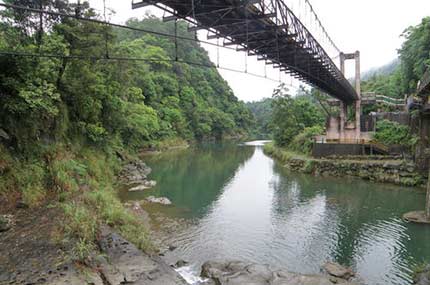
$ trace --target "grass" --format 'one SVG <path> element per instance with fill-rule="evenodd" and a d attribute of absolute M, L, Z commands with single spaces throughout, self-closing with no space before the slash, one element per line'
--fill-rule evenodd
<path fill-rule="evenodd" d="M 308 158 L 306 155 L 294 152 L 293 151 L 278 147 L 272 142 L 264 145 L 263 149 L 265 153 L 283 162 L 286 162 L 292 159 L 304 159 Z"/>
<path fill-rule="evenodd" d="M 12 193 L 18 193 L 22 201 L 30 207 L 37 207 L 50 204 L 61 209 L 64 215 L 58 221 L 58 231 L 56 241 L 72 244 L 71 259 L 84 262 L 90 257 L 96 248 L 97 231 L 101 224 L 107 224 L 114 228 L 127 239 L 144 251 L 151 251 L 152 247 L 146 230 L 141 220 L 124 207 L 118 198 L 115 189 L 115 174 L 121 167 L 121 163 L 114 154 L 110 154 L 94 148 L 81 148 L 71 149 L 63 145 L 56 145 L 47 149 L 39 158 L 34 160 L 13 158 L 9 151 L 0 145 L 0 195 L 8 196 Z"/>
<path fill-rule="evenodd" d="M 151 146 L 152 146 L 152 148 L 158 151 L 162 151 L 174 148 L 185 148 L 189 146 L 188 142 L 181 138 L 173 137 L 174 138 L 170 138 L 159 141 L 153 142 Z"/>

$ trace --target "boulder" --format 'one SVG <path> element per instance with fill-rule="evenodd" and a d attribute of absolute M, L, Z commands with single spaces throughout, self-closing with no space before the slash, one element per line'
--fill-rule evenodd
<path fill-rule="evenodd" d="M 406 213 L 403 215 L 403 219 L 409 222 L 411 222 L 421 224 L 430 224 L 430 219 L 427 218 L 426 215 L 425 211 L 414 211 Z"/>
<path fill-rule="evenodd" d="M 352 277 L 356 275 L 355 274 L 350 268 L 347 268 L 343 266 L 333 262 L 326 262 L 323 266 L 323 268 L 329 275 L 347 280 L 348 280 Z"/>
<path fill-rule="evenodd" d="M 182 259 L 178 260 L 174 265 L 171 266 L 174 268 L 178 268 L 183 267 L 189 264 L 188 263 L 188 262 Z"/>
<path fill-rule="evenodd" d="M 140 185 L 131 188 L 127 191 L 142 191 L 146 189 L 148 189 L 155 186 L 156 185 L 156 181 L 150 180 L 149 181 L 145 180 L 139 180 Z"/>
<path fill-rule="evenodd" d="M 171 205 L 172 203 L 168 198 L 164 197 L 158 197 L 150 196 L 145 199 L 145 200 L 151 203 L 158 203 L 164 205 Z"/>
<path fill-rule="evenodd" d="M 142 184 L 143 185 L 140 185 L 133 187 L 128 190 L 129 192 L 142 191 L 149 188 L 149 187 L 146 186 Z"/>

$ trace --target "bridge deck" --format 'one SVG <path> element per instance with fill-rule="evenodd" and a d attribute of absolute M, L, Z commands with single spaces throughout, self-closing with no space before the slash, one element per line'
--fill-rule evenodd
<path fill-rule="evenodd" d="M 239 45 L 251 55 L 257 55 L 259 59 L 275 66 L 297 78 L 306 82 L 311 85 L 319 88 L 330 95 L 349 104 L 358 98 L 356 92 L 321 46 L 289 8 L 280 0 L 269 1 L 259 0 L 248 0 L 244 1 L 232 0 L 198 0 L 192 1 L 170 0 L 144 1 L 133 3 L 133 8 L 138 8 L 151 4 L 171 13 L 175 17 L 193 22 L 197 29 L 203 28 L 214 32 L 216 37 L 226 38 L 224 45 Z"/>

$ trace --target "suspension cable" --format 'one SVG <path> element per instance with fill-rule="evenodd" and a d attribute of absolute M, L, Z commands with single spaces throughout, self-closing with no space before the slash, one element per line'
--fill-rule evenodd
<path fill-rule="evenodd" d="M 71 15 L 66 13 L 57 12 L 44 10 L 21 6 L 10 4 L 0 3 L 0 7 L 3 7 L 13 9 L 21 10 L 36 13 L 40 13 L 54 16 L 71 18 L 82 21 L 100 24 L 103 25 L 108 25 L 114 27 L 135 31 L 167 37 L 174 38 L 175 36 L 167 33 L 154 31 L 146 29 L 139 28 L 105 21 L 92 18 L 86 18 L 79 16 L 75 15 Z M 217 45 L 213 43 L 208 41 L 201 40 L 194 38 L 190 38 L 182 36 L 177 36 L 178 39 L 197 42 L 213 46 Z M 235 48 L 223 46 L 220 47 L 231 50 L 235 50 Z"/>
<path fill-rule="evenodd" d="M 47 54 L 29 53 L 9 51 L 0 51 L 0 56 L 4 55 L 5 56 L 29 57 L 32 58 L 54 58 L 74 60 L 91 61 L 115 61 L 119 62 L 126 61 L 133 61 L 152 62 L 156 63 L 163 62 L 174 62 L 201 67 L 217 69 L 224 70 L 232 72 L 245 74 L 275 82 L 278 82 L 278 80 L 258 74 L 249 72 L 246 73 L 242 70 L 235 69 L 221 66 L 217 67 L 212 64 L 207 64 L 183 60 L 165 59 L 145 58 L 133 57 L 111 56 L 108 59 L 104 56 L 92 56 L 70 55 Z"/>

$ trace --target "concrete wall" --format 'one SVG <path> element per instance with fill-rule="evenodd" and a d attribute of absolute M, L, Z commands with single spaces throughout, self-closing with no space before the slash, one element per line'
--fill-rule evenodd
<path fill-rule="evenodd" d="M 365 150 L 363 146 L 364 145 L 352 144 L 330 143 L 315 143 L 312 152 L 312 156 L 317 158 L 324 157 L 332 155 L 346 156 L 349 155 L 361 155 L 365 154 Z"/>

